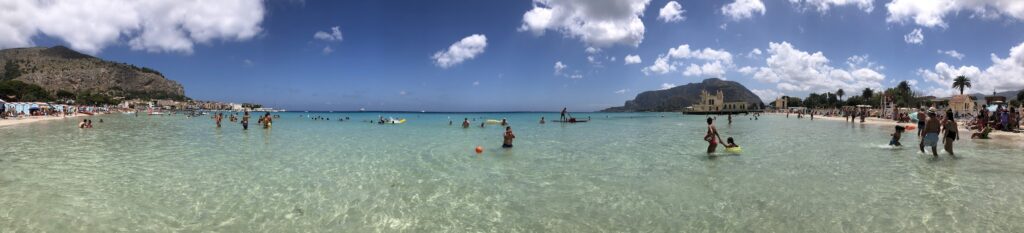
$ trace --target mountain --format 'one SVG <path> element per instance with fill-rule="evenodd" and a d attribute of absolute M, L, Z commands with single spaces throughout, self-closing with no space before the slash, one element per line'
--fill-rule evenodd
<path fill-rule="evenodd" d="M 91 93 L 130 98 L 157 98 L 180 99 L 186 99 L 182 85 L 174 81 L 166 79 L 160 72 L 152 69 L 128 64 L 109 61 L 83 54 L 63 46 L 57 46 L 49 48 L 41 47 L 8 49 L 0 50 L 0 80 L 12 79 L 40 86 L 52 93 L 63 91 L 74 93 Z"/>
<path fill-rule="evenodd" d="M 755 106 L 763 106 L 763 103 L 759 97 L 741 84 L 733 81 L 727 81 L 715 78 L 710 78 L 698 83 L 692 83 L 663 90 L 652 91 L 648 91 L 638 94 L 634 100 L 626 101 L 623 107 L 613 107 L 601 111 L 604 112 L 624 112 L 679 111 L 700 101 L 700 94 L 702 90 L 706 90 L 712 93 L 722 90 L 725 96 L 725 101 L 730 102 L 744 101 L 750 103 Z"/>

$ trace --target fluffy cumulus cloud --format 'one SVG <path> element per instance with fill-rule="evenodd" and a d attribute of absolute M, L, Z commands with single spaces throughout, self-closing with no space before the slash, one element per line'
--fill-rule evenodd
<path fill-rule="evenodd" d="M 0 48 L 23 47 L 34 45 L 32 38 L 42 34 L 65 41 L 71 48 L 90 54 L 96 54 L 109 45 L 118 44 L 127 44 L 134 50 L 141 50 L 155 52 L 174 52 L 191 53 L 196 43 L 207 44 L 215 40 L 238 41 L 251 39 L 263 31 L 260 25 L 265 14 L 263 1 L 255 0 L 202 1 L 198 0 L 158 0 L 148 1 L 114 0 L 82 1 L 68 0 L 54 0 L 50 1 L 0 1 Z"/>
<path fill-rule="evenodd" d="M 866 88 L 881 89 L 885 76 L 876 70 L 881 69 L 872 65 L 860 66 L 852 66 L 848 68 L 839 68 L 831 66 L 828 58 L 821 52 L 811 53 L 797 49 L 787 42 L 777 43 L 771 42 L 767 51 L 766 65 L 762 67 L 742 67 L 739 72 L 752 76 L 756 80 L 763 82 L 776 84 L 777 89 L 784 92 L 821 92 L 834 91 L 841 88 L 847 90 L 860 90 Z M 866 59 L 866 55 L 861 57 L 848 59 L 854 61 Z M 865 61 L 859 61 L 863 64 L 873 64 Z"/>
<path fill-rule="evenodd" d="M 954 78 L 961 75 L 971 78 L 972 82 L 973 90 L 986 93 L 992 91 L 1012 91 L 1024 89 L 1024 42 L 1010 49 L 1008 57 L 1002 58 L 995 54 L 991 54 L 991 60 L 993 64 L 983 70 L 975 66 L 963 66 L 957 67 L 941 62 L 937 63 L 933 70 L 920 69 L 917 73 L 927 81 L 937 84 L 941 88 L 947 88 L 951 87 Z"/>
<path fill-rule="evenodd" d="M 956 15 L 963 12 L 970 13 L 972 18 L 996 19 L 1005 17 L 1020 20 L 1024 20 L 1024 1 L 1016 0 L 894 0 L 886 5 L 888 12 L 887 21 L 891 23 L 903 23 L 912 22 L 918 25 L 928 27 L 947 27 L 948 25 L 944 18 L 950 15 Z"/>
<path fill-rule="evenodd" d="M 468 36 L 453 44 L 447 49 L 436 52 L 432 57 L 436 65 L 443 68 L 448 68 L 459 64 L 467 60 L 470 60 L 483 53 L 487 45 L 487 39 L 485 35 L 479 34 L 473 34 L 475 35 Z"/>
<path fill-rule="evenodd" d="M 947 55 L 958 60 L 962 60 L 965 56 L 965 55 L 955 50 L 937 50 L 938 53 Z"/>
<path fill-rule="evenodd" d="M 528 31 L 541 36 L 548 30 L 557 31 L 568 37 L 577 38 L 589 46 L 606 47 L 618 44 L 622 45 L 637 46 L 641 43 L 644 37 L 645 27 L 641 19 L 650 0 L 533 0 L 533 8 L 525 13 L 519 31 Z"/>
<path fill-rule="evenodd" d="M 793 4 L 804 7 L 809 8 L 813 8 L 822 13 L 824 13 L 834 6 L 855 5 L 866 12 L 872 12 L 874 8 L 872 0 L 788 0 Z"/>
<path fill-rule="evenodd" d="M 923 40 L 924 40 L 924 36 L 921 29 L 919 28 L 913 30 L 909 33 L 904 36 L 904 39 L 906 43 L 911 44 L 922 44 Z"/>
<path fill-rule="evenodd" d="M 734 2 L 724 5 L 721 9 L 722 14 L 729 17 L 733 20 L 738 21 L 744 19 L 753 17 L 757 13 L 764 15 L 766 11 L 765 6 L 761 0 L 735 0 Z"/>
<path fill-rule="evenodd" d="M 685 13 L 685 10 L 683 10 L 681 5 L 676 1 L 669 1 L 664 7 L 659 10 L 659 14 L 658 19 L 662 20 L 667 23 L 670 22 L 677 22 L 685 20 L 683 13 Z"/>
<path fill-rule="evenodd" d="M 626 65 L 633 64 L 637 64 L 642 63 L 642 61 L 639 55 L 628 55 L 624 57 L 624 61 Z"/>
<path fill-rule="evenodd" d="M 319 31 L 318 31 L 314 34 L 314 38 L 320 40 L 322 40 L 330 42 L 339 42 L 343 40 L 343 37 L 339 26 L 335 26 L 331 28 L 331 32 Z"/>
<path fill-rule="evenodd" d="M 691 50 L 688 44 L 684 44 L 670 49 L 667 53 L 659 55 L 652 65 L 641 69 L 646 75 L 655 74 L 665 74 L 677 71 L 679 67 L 684 66 L 686 61 L 700 61 L 704 62 L 703 64 L 691 63 L 684 68 L 682 74 L 686 76 L 721 77 L 733 66 L 733 61 L 732 54 L 727 51 L 708 48 L 695 50 Z"/>
<path fill-rule="evenodd" d="M 763 52 L 758 48 L 754 48 L 746 55 L 747 58 L 754 59 L 759 59 Z"/>
<path fill-rule="evenodd" d="M 562 73 L 568 66 L 564 64 L 560 61 L 557 61 L 554 65 L 554 73 L 557 74 L 562 74 Z"/>
<path fill-rule="evenodd" d="M 752 92 L 758 96 L 765 102 L 769 102 L 773 101 L 779 97 L 785 95 L 784 93 L 771 89 L 751 89 Z"/>

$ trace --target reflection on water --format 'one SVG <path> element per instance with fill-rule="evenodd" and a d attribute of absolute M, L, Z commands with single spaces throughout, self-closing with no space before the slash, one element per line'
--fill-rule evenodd
<path fill-rule="evenodd" d="M 939 158 L 917 152 L 915 135 L 904 134 L 905 149 L 887 147 L 889 129 L 852 123 L 767 116 L 756 120 L 737 116 L 732 124 L 717 120 L 723 138 L 733 136 L 745 152 L 705 154 L 703 117 L 665 113 L 643 114 L 590 114 L 593 122 L 573 124 L 550 123 L 558 114 L 427 114 L 319 113 L 326 118 L 352 117 L 349 121 L 313 120 L 298 113 L 285 113 L 267 130 L 255 124 L 248 131 L 226 119 L 218 130 L 211 119 L 176 116 L 144 117 L 109 115 L 92 129 L 76 129 L 74 119 L 0 128 L 0 232 L 209 231 L 232 232 L 373 232 L 377 231 L 588 232 L 689 232 L 693 231 L 824 232 L 974 231 L 979 232 L 1024 232 L 1024 165 L 1018 149 L 984 141 L 959 140 L 956 160 L 941 153 Z M 481 120 L 508 118 L 517 136 L 514 149 L 500 148 L 503 128 L 492 124 L 479 129 Z M 410 119 L 403 125 L 381 125 L 366 123 L 382 115 Z M 469 129 L 448 125 L 448 119 L 478 119 Z M 547 117 L 548 124 L 537 124 L 541 115 Z M 485 149 L 480 155 L 473 150 L 478 145 Z"/>

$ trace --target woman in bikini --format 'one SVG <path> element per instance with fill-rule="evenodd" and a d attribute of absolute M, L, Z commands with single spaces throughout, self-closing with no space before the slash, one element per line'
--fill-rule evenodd
<path fill-rule="evenodd" d="M 717 147 L 718 141 L 722 141 L 716 128 L 713 124 L 713 119 L 709 117 L 707 120 L 708 127 L 704 140 L 710 144 L 707 149 L 707 153 L 710 154 L 714 153 Z"/>

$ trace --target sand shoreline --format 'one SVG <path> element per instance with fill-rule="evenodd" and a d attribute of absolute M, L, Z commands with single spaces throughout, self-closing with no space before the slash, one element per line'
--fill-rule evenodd
<path fill-rule="evenodd" d="M 962 121 L 957 121 L 960 125 L 960 135 L 961 141 L 968 140 L 981 140 L 1008 146 L 1020 147 L 1024 146 L 1021 142 L 1024 141 L 1024 133 L 1013 133 L 1001 131 L 992 131 L 989 135 L 991 139 L 971 139 L 969 135 L 978 131 L 966 130 L 966 127 Z M 881 119 L 873 117 L 869 117 L 862 123 L 859 118 L 852 123 L 878 126 L 882 127 L 887 126 L 891 126 L 902 125 L 904 126 L 917 124 L 908 122 L 900 123 L 887 119 Z M 850 121 L 843 117 L 828 117 L 819 115 L 815 115 L 814 120 L 818 120 L 839 121 L 848 122 Z M 765 113 L 768 114 L 785 116 L 785 113 Z M 913 136 L 915 131 L 908 130 L 907 133 Z M 805 115 L 802 120 L 809 120 L 809 116 Z M 796 114 L 791 114 L 790 117 L 796 119 Z"/>
<path fill-rule="evenodd" d="M 93 115 L 81 114 L 76 113 L 76 114 L 65 116 L 33 116 L 25 118 L 17 119 L 13 118 L 9 118 L 0 120 L 0 127 L 5 127 L 10 126 L 27 124 L 41 122 L 47 122 L 57 120 L 62 120 L 81 117 L 84 116 L 91 116 Z M 102 113 L 97 113 L 94 115 L 102 115 Z"/>

